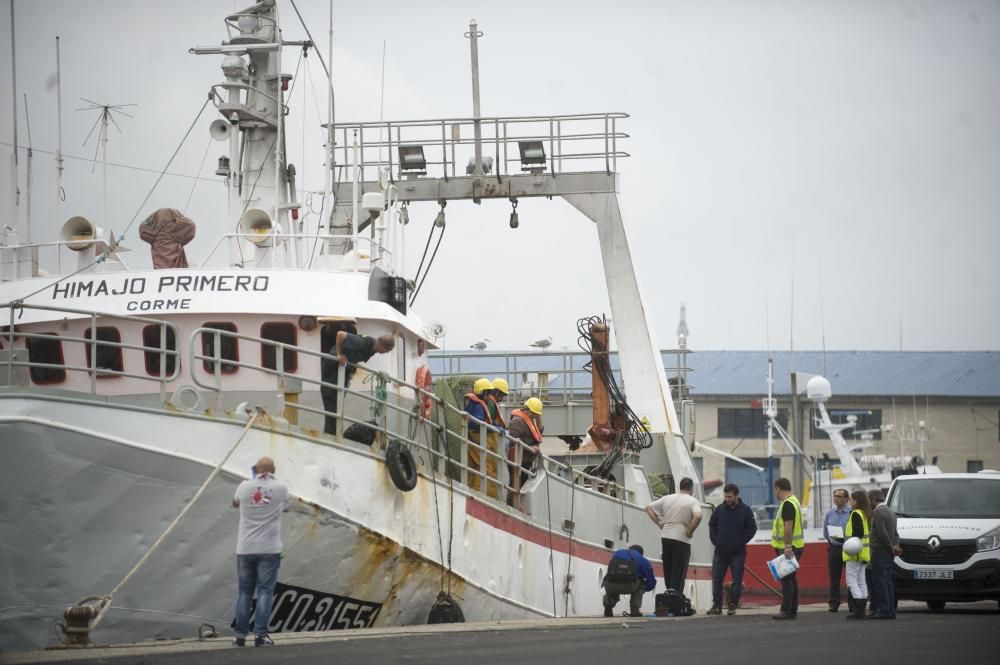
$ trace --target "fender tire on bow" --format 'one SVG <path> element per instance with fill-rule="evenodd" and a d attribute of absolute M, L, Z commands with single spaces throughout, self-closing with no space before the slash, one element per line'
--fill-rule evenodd
<path fill-rule="evenodd" d="M 400 491 L 407 492 L 412 490 L 416 487 L 418 477 L 415 460 L 410 450 L 398 440 L 394 439 L 389 442 L 386 452 L 385 462 L 390 477 L 393 483 Z"/>

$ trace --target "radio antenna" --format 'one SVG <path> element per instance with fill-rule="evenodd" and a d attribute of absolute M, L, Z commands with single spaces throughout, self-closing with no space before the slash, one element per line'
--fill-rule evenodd
<path fill-rule="evenodd" d="M 108 225 L 107 208 L 107 146 L 109 138 L 109 125 L 113 124 L 120 134 L 121 128 L 114 116 L 119 115 L 130 118 L 135 117 L 121 109 L 137 106 L 137 104 L 123 104 L 119 105 L 101 104 L 85 98 L 80 99 L 89 105 L 75 110 L 80 111 L 100 111 L 97 119 L 84 141 L 84 145 L 88 142 L 96 129 L 100 126 L 92 169 L 93 174 L 97 161 L 97 151 L 101 152 L 102 173 L 103 223 Z"/>

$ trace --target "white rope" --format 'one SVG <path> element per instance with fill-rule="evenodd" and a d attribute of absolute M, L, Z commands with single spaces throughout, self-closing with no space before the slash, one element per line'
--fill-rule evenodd
<path fill-rule="evenodd" d="M 193 507 L 208 485 L 218 474 L 222 467 L 229 459 L 259 416 L 259 411 L 255 411 L 248 420 L 240 435 L 224 457 L 216 466 L 208 477 L 203 483 L 194 496 L 185 506 L 152 546 L 146 552 L 115 588 L 101 599 L 100 611 L 91 624 L 90 629 L 94 629 L 110 607 L 114 596 L 131 578 L 161 544 L 185 515 Z"/>

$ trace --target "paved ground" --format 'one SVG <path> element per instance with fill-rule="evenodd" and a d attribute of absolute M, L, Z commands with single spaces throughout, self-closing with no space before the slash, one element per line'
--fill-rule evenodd
<path fill-rule="evenodd" d="M 568 662 L 577 665 L 639 664 L 673 662 L 701 665 L 780 662 L 823 663 L 934 665 L 997 663 L 1000 638 L 997 603 L 948 606 L 944 612 L 929 612 L 923 605 L 903 604 L 897 621 L 845 621 L 843 612 L 834 616 L 820 607 L 804 608 L 796 622 L 772 622 L 770 609 L 745 611 L 734 617 L 694 617 L 683 619 L 563 619 L 495 624 L 463 624 L 276 636 L 277 646 L 266 649 L 230 647 L 228 638 L 128 646 L 77 651 L 56 651 L 0 655 L 1 663 L 86 663 L 170 665 L 219 665 L 273 662 L 307 665 L 339 663 L 478 664 L 554 665 Z M 775 658 L 768 655 L 776 648 L 785 655 Z"/>

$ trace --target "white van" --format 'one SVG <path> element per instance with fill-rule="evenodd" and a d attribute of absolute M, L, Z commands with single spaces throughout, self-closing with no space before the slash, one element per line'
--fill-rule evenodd
<path fill-rule="evenodd" d="M 896 514 L 902 554 L 894 560 L 893 579 L 897 599 L 925 601 L 931 610 L 941 610 L 947 602 L 968 602 L 986 600 L 1000 600 L 1000 472 L 985 471 L 977 473 L 955 473 L 899 476 L 891 484 L 887 502 Z"/>

